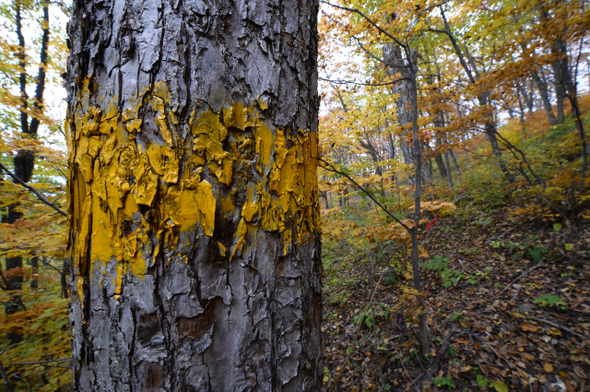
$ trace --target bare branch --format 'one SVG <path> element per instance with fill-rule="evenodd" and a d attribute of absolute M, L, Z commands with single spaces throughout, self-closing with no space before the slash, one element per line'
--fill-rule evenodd
<path fill-rule="evenodd" d="M 67 213 L 62 210 L 57 206 L 51 202 L 37 190 L 33 187 L 27 184 L 10 171 L 4 165 L 0 163 L 0 169 L 4 170 L 7 174 L 13 178 L 13 180 L 36 195 L 39 200 L 52 208 L 60 214 L 65 217 L 67 216 Z"/>
<path fill-rule="evenodd" d="M 336 169 L 333 165 L 326 161 L 320 158 L 317 160 L 327 166 L 321 166 L 327 170 L 336 173 L 345 177 L 361 190 L 376 204 L 386 213 L 406 230 L 411 234 L 412 230 L 393 214 L 384 206 L 365 188 L 356 182 L 352 177 L 345 173 Z"/>
<path fill-rule="evenodd" d="M 373 53 L 363 46 L 363 45 L 357 37 L 353 37 L 362 50 L 370 57 L 379 62 L 387 66 L 388 65 L 386 61 L 381 58 L 373 54 Z"/>
<path fill-rule="evenodd" d="M 15 362 L 11 364 L 13 365 L 30 365 L 45 364 L 50 363 L 65 362 L 70 361 L 73 359 L 70 357 L 66 357 L 68 358 L 55 359 L 39 361 L 27 362 Z"/>
<path fill-rule="evenodd" d="M 407 80 L 411 79 L 407 77 L 400 78 L 390 82 L 380 83 L 363 83 L 351 81 L 343 80 L 339 80 L 329 79 L 321 77 L 318 77 L 319 80 L 325 81 L 330 83 L 339 84 L 349 84 L 363 86 L 385 86 L 395 84 L 401 81 Z"/>
<path fill-rule="evenodd" d="M 332 7 L 356 13 L 360 15 L 382 33 L 394 41 L 398 45 L 406 49 L 407 45 L 404 44 L 396 38 L 390 34 L 382 28 L 371 19 L 368 17 L 361 11 L 357 9 L 341 6 L 329 2 L 324 0 L 319 0 L 319 2 L 332 6 Z"/>
<path fill-rule="evenodd" d="M 0 374 L 4 380 L 4 382 L 3 382 L 9 392 L 15 392 L 15 391 L 12 385 L 9 380 L 6 372 L 2 364 L 1 359 L 0 362 Z"/>
<path fill-rule="evenodd" d="M 42 264 L 55 270 L 59 273 L 61 274 L 59 275 L 63 274 L 63 271 L 57 267 L 56 267 L 45 261 L 41 260 L 39 260 Z"/>
<path fill-rule="evenodd" d="M 441 6 L 446 4 L 450 2 L 452 0 L 444 0 L 444 1 L 432 5 L 428 7 L 423 10 L 420 10 L 419 15 L 421 16 L 425 13 L 433 9 Z"/>

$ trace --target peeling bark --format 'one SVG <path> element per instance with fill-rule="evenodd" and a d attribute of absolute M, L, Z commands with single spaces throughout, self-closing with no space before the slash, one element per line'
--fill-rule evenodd
<path fill-rule="evenodd" d="M 322 377 L 320 330 L 321 308 L 319 205 L 316 170 L 317 136 L 317 1 L 201 1 L 126 0 L 86 1 L 75 1 L 69 26 L 71 54 L 68 64 L 69 224 L 70 280 L 74 383 L 77 391 L 319 391 Z"/>

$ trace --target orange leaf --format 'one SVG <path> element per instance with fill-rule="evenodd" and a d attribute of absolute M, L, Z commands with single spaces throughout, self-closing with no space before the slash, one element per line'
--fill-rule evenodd
<path fill-rule="evenodd" d="M 553 372 L 554 368 L 553 367 L 550 363 L 545 362 L 544 367 L 545 372 Z"/>
<path fill-rule="evenodd" d="M 531 332 L 537 332 L 539 328 L 536 326 L 528 324 L 523 324 L 519 327 L 524 331 Z"/>

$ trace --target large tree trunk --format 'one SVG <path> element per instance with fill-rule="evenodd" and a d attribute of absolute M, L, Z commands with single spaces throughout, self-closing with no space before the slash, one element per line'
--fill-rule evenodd
<path fill-rule="evenodd" d="M 321 307 L 319 205 L 316 171 L 318 98 L 316 90 L 317 0 L 183 1 L 138 0 L 79 1 L 74 2 L 69 28 L 71 51 L 68 67 L 69 206 L 74 385 L 77 391 L 319 391 L 322 376 L 320 333 Z"/>

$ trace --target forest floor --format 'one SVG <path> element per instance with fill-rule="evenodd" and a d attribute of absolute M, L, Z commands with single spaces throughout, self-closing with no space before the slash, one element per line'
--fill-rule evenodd
<path fill-rule="evenodd" d="M 576 230 L 545 223 L 540 219 L 528 220 L 505 208 L 488 213 L 440 218 L 432 227 L 423 246 L 428 254 L 420 260 L 429 262 L 422 267 L 425 311 L 432 347 L 427 359 L 420 359 L 417 340 L 417 303 L 411 291 L 412 284 L 403 255 L 380 245 L 372 248 L 359 249 L 342 239 L 325 261 L 323 337 L 325 374 L 324 391 L 481 391 L 590 391 L 590 225 L 578 225 Z"/>

